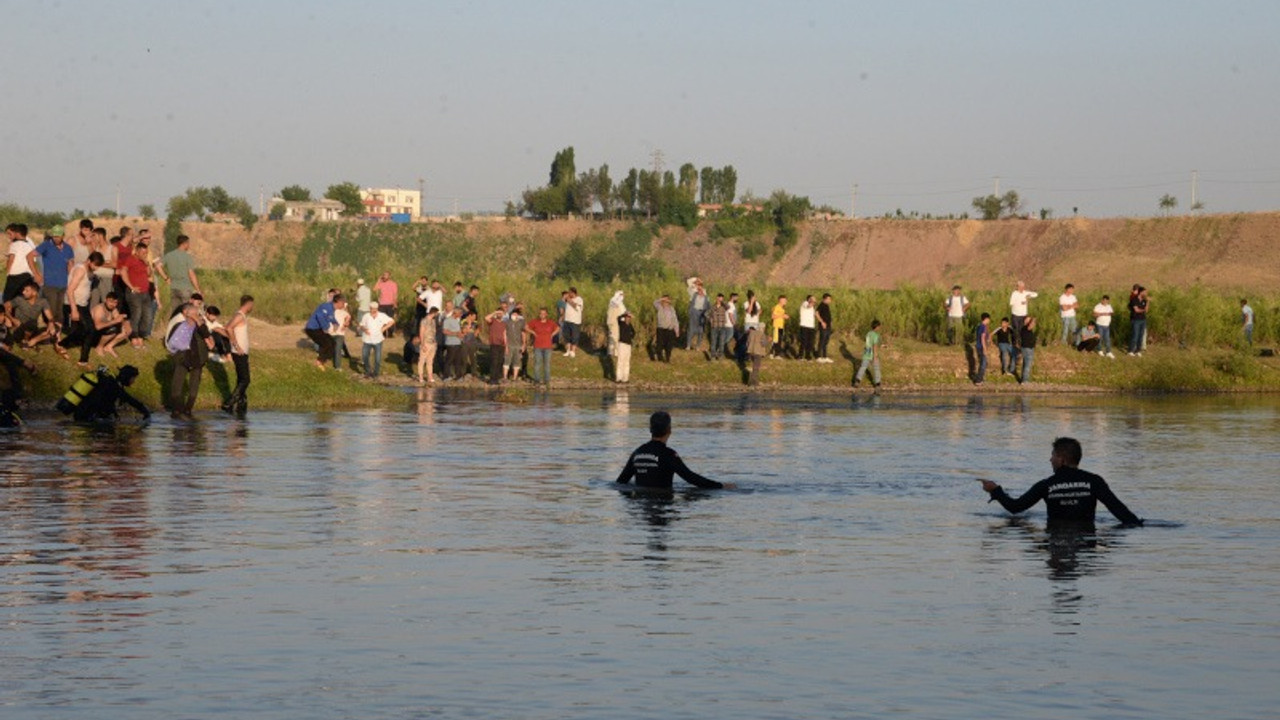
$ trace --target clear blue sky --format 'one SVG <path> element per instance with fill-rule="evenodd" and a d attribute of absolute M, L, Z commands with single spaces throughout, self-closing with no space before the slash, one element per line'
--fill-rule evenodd
<path fill-rule="evenodd" d="M 660 149 L 670 170 L 684 163 L 737 167 L 740 192 L 783 188 L 848 210 L 851 185 L 857 182 L 859 216 L 895 210 L 958 214 L 995 185 L 1020 192 L 1029 208 L 1097 216 L 1157 214 L 1157 198 L 1168 192 L 1189 206 L 1191 170 L 1199 170 L 1201 198 L 1212 212 L 1280 209 L 1280 2 L 1133 0 L 1118 2 L 589 2 L 320 2 L 1 1 L 8 40 L 0 74 L 5 110 L 0 126 L 0 200 L 54 210 L 113 208 L 118 185 L 126 212 L 145 202 L 159 206 L 191 185 L 221 185 L 257 205 L 259 193 L 298 182 L 319 194 L 331 183 L 413 187 L 426 179 L 429 209 L 497 210 L 527 187 L 544 184 L 555 151 L 574 145 L 578 170 L 608 162 L 615 180 Z"/>

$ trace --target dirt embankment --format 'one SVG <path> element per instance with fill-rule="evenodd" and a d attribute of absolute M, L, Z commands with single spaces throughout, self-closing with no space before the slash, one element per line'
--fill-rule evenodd
<path fill-rule="evenodd" d="M 696 274 L 738 282 L 766 282 L 780 285 L 847 286 L 889 289 L 903 285 L 942 286 L 957 283 L 970 288 L 1005 288 L 1017 278 L 1045 288 L 1070 282 L 1086 287 L 1126 287 L 1136 281 L 1153 287 L 1201 285 L 1227 291 L 1273 292 L 1280 274 L 1280 212 L 1137 219 L 1006 220 L 1002 221 L 851 220 L 811 221 L 803 227 L 796 244 L 780 259 L 768 252 L 754 260 L 743 259 L 740 238 L 711 240 L 709 221 L 692 232 L 667 227 L 654 242 L 654 254 L 683 274 Z M 256 269 L 279 252 L 291 255 L 307 231 L 303 223 L 259 222 L 250 233 L 235 224 L 186 222 L 183 229 L 192 239 L 192 250 L 205 268 Z M 509 238 L 530 239 L 538 250 L 529 268 L 544 271 L 574 238 L 606 237 L 628 223 L 566 220 L 547 222 L 515 221 L 479 221 L 463 223 L 467 240 Z M 109 229 L 126 224 L 162 232 L 163 222 L 128 218 L 104 221 Z"/>

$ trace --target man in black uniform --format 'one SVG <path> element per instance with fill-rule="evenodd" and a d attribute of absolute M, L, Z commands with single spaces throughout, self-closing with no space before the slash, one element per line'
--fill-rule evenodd
<path fill-rule="evenodd" d="M 1019 513 L 1028 509 L 1041 500 L 1046 502 L 1049 525 L 1068 525 L 1093 526 L 1096 506 L 1099 501 L 1120 521 L 1127 525 L 1142 525 L 1143 521 L 1128 509 L 1112 492 L 1103 477 L 1079 469 L 1078 465 L 1082 458 L 1082 447 L 1076 439 L 1063 437 L 1055 440 L 1050 460 L 1055 475 L 1037 483 L 1020 498 L 1011 498 L 1000 485 L 985 479 L 980 480 L 983 489 L 989 493 L 991 500 L 997 501 L 1010 513 Z"/>
<path fill-rule="evenodd" d="M 150 410 L 126 390 L 139 375 L 138 369 L 131 365 L 126 365 L 121 368 L 116 377 L 112 377 L 108 372 L 100 371 L 97 384 L 93 388 L 72 411 L 73 419 L 80 423 L 100 421 L 116 421 L 118 414 L 118 404 L 125 403 L 132 407 L 146 419 L 150 418 Z"/>
<path fill-rule="evenodd" d="M 626 484 L 634 477 L 638 488 L 671 490 L 673 477 L 676 473 L 687 482 L 700 488 L 715 489 L 733 489 L 735 485 L 710 480 L 690 470 L 675 451 L 669 448 L 666 443 L 671 434 L 671 417 L 666 411 L 657 411 L 650 418 L 651 440 L 637 448 L 631 455 L 616 482 Z"/>

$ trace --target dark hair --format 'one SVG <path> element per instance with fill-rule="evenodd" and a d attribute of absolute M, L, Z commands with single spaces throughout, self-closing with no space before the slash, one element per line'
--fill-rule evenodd
<path fill-rule="evenodd" d="M 247 294 L 243 294 L 240 299 L 240 304 L 243 305 L 250 302 L 254 302 L 254 296 Z"/>
<path fill-rule="evenodd" d="M 92 230 L 94 226 L 92 221 L 88 219 L 82 219 L 79 223 L 79 228 L 83 229 L 87 228 Z"/>
<path fill-rule="evenodd" d="M 991 319 L 991 317 L 989 313 L 983 312 L 980 317 L 980 320 L 984 320 Z"/>
<path fill-rule="evenodd" d="M 104 297 L 104 301 L 108 299 L 115 300 L 119 300 L 118 294 L 114 291 L 109 291 Z"/>
<path fill-rule="evenodd" d="M 575 286 L 570 286 L 569 291 L 570 292 L 576 295 L 578 292 Z"/>
<path fill-rule="evenodd" d="M 6 230 L 16 232 L 20 235 L 25 236 L 28 234 L 28 228 L 25 224 L 19 223 L 11 223 L 6 228 Z"/>
<path fill-rule="evenodd" d="M 1104 300 L 1108 300 L 1109 302 L 1110 298 L 1109 295 L 1103 295 L 1102 298 Z"/>
<path fill-rule="evenodd" d="M 176 237 L 175 242 L 176 246 L 181 246 L 189 242 L 190 239 L 187 235 L 181 234 Z"/>
<path fill-rule="evenodd" d="M 104 238 L 106 237 L 106 229 L 103 227 L 94 227 L 92 233 L 100 236 Z"/>
<path fill-rule="evenodd" d="M 1067 289 L 1074 289 L 1074 285 L 1072 283 L 1068 283 L 1064 286 L 1064 290 Z"/>
<path fill-rule="evenodd" d="M 877 319 L 876 319 L 872 321 L 871 325 L 871 329 L 873 330 L 881 326 L 881 322 Z"/>
<path fill-rule="evenodd" d="M 206 315 L 214 317 L 220 317 L 221 313 L 220 309 L 216 305 L 211 305 L 206 308 Z"/>
<path fill-rule="evenodd" d="M 1001 318 L 1001 322 L 1004 323 L 1010 322 L 1009 318 L 1007 316 Z"/>
<path fill-rule="evenodd" d="M 822 298 L 823 300 L 832 298 L 832 295 L 829 293 L 823 293 Z"/>
<path fill-rule="evenodd" d="M 38 291 L 40 287 L 39 284 L 33 280 L 28 280 L 21 286 L 24 291 L 29 287 L 34 289 Z"/>
<path fill-rule="evenodd" d="M 653 437 L 662 437 L 668 435 L 671 429 L 671 416 L 665 411 L 657 411 L 651 415 L 649 422 L 650 432 Z"/>
<path fill-rule="evenodd" d="M 199 300 L 203 302 L 204 298 L 202 294 L 197 292 L 193 292 L 190 296 L 190 300 L 194 301 L 195 300 Z"/>
<path fill-rule="evenodd" d="M 1052 446 L 1054 453 L 1058 454 L 1071 466 L 1078 466 L 1083 457 L 1083 453 L 1081 445 L 1077 439 L 1066 437 L 1060 437 L 1055 439 Z"/>
<path fill-rule="evenodd" d="M 334 302 L 345 301 L 345 296 L 341 292 L 335 293 L 331 301 Z M 371 303 L 371 308 L 373 305 Z"/>
<path fill-rule="evenodd" d="M 100 266 L 105 263 L 105 259 L 101 253 L 97 251 L 93 251 L 88 255 L 87 260 Z"/>

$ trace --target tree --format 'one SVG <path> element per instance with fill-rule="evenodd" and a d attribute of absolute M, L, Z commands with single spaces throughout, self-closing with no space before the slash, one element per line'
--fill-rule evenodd
<path fill-rule="evenodd" d="M 306 202 L 311 200 L 311 190 L 296 184 L 285 187 L 280 191 L 279 195 L 284 201 L 299 202 Z"/>
<path fill-rule="evenodd" d="M 363 202 L 360 196 L 359 186 L 349 181 L 329 186 L 325 194 L 324 198 L 338 201 L 344 205 L 344 209 L 340 214 L 345 217 L 353 217 L 362 215 L 365 211 Z"/>
<path fill-rule="evenodd" d="M 790 195 L 784 190 L 775 190 L 769 199 L 766 208 L 779 231 L 773 244 L 780 250 L 785 251 L 795 244 L 798 236 L 797 224 L 807 218 L 812 209 L 811 203 L 808 197 Z"/>
<path fill-rule="evenodd" d="M 1159 206 L 1165 216 L 1167 217 L 1173 209 L 1177 207 L 1178 202 L 1176 198 L 1170 194 L 1166 193 L 1158 201 Z"/>
<path fill-rule="evenodd" d="M 549 219 L 555 216 L 564 214 L 567 202 L 566 197 L 566 191 L 565 187 L 550 186 L 534 189 L 526 189 L 521 197 L 524 210 L 534 217 L 540 219 Z"/>
<path fill-rule="evenodd" d="M 275 221 L 279 221 L 283 219 L 287 210 L 287 208 L 284 202 L 278 202 L 273 204 L 269 211 L 269 219 Z"/>
<path fill-rule="evenodd" d="M 708 166 L 701 169 L 700 174 L 700 187 L 699 202 L 702 204 L 714 203 L 715 188 L 717 177 L 717 171 L 713 168 Z"/>
<path fill-rule="evenodd" d="M 983 220 L 996 220 L 1001 218 L 1014 216 L 1020 211 L 1022 204 L 1017 192 L 1011 190 L 1000 196 L 992 194 L 986 196 L 973 198 L 972 205 L 981 215 Z"/>
<path fill-rule="evenodd" d="M 679 169 L 679 185 L 680 189 L 689 202 L 693 202 L 697 195 L 699 179 L 698 171 L 693 163 L 685 163 Z"/>
<path fill-rule="evenodd" d="M 626 208 L 628 212 L 634 212 L 639 195 L 639 174 L 636 168 L 632 167 L 629 171 L 625 179 L 621 181 L 616 189 L 616 195 Z"/>
<path fill-rule="evenodd" d="M 737 172 L 732 165 L 727 165 L 719 171 L 717 180 L 716 195 L 715 203 L 716 202 L 728 205 L 733 203 L 736 195 Z"/>
<path fill-rule="evenodd" d="M 571 188 L 569 197 L 572 209 L 580 215 L 585 216 L 592 213 L 596 200 L 596 191 L 598 187 L 598 171 L 593 168 L 582 173 Z"/>
<path fill-rule="evenodd" d="M 176 247 L 177 237 L 183 233 L 181 218 L 171 212 L 167 217 L 163 232 L 165 240 L 165 246 L 169 248 Z"/>
<path fill-rule="evenodd" d="M 146 220 L 153 220 L 157 218 L 155 206 L 151 204 L 142 204 L 138 206 L 138 210 L 141 217 Z"/>
<path fill-rule="evenodd" d="M 640 170 L 638 177 L 638 187 L 637 200 L 641 207 L 645 208 L 646 217 L 650 217 L 659 210 L 661 186 L 661 178 L 657 172 L 648 170 Z"/>
<path fill-rule="evenodd" d="M 600 204 L 603 215 L 608 216 L 611 214 L 614 201 L 612 180 L 609 175 L 609 168 L 607 164 L 602 164 L 596 174 L 596 180 L 595 195 L 596 201 Z"/>
<path fill-rule="evenodd" d="M 574 151 L 573 147 L 569 146 L 556 153 L 551 166 L 549 186 L 562 187 L 572 184 L 576 178 Z"/>

